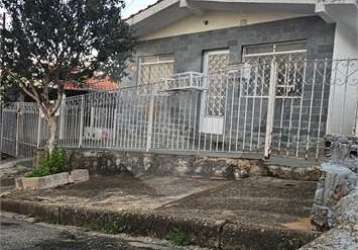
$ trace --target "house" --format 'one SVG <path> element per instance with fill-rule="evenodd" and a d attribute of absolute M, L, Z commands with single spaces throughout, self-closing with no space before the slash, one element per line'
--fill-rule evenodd
<path fill-rule="evenodd" d="M 358 92 L 358 48 L 357 1 L 349 0 L 332 1 L 302 0 L 160 0 L 130 17 L 127 21 L 134 29 L 139 40 L 132 62 L 129 66 L 127 78 L 121 81 L 121 86 L 131 85 L 118 91 L 97 91 L 84 95 L 67 98 L 59 114 L 59 143 L 64 147 L 112 149 L 122 151 L 201 155 L 248 158 L 275 155 L 294 158 L 319 159 L 324 152 L 327 135 L 342 136 L 358 136 L 358 118 L 357 114 Z M 13 119 L 14 108 L 6 110 L 9 119 Z M 47 137 L 37 132 L 38 143 Z M 33 111 L 32 117 L 37 125 L 38 114 Z"/>
<path fill-rule="evenodd" d="M 161 0 L 129 17 L 127 21 L 135 30 L 139 40 L 135 56 L 135 63 L 131 67 L 132 77 L 138 85 L 159 82 L 178 73 L 189 72 L 204 73 L 204 91 L 201 91 L 201 105 L 199 132 L 210 136 L 217 135 L 222 137 L 219 148 L 227 136 L 235 137 L 237 133 L 251 133 L 248 138 L 250 146 L 271 136 L 270 143 L 276 144 L 277 151 L 293 147 L 298 155 L 299 148 L 294 145 L 304 141 L 306 151 L 311 151 L 311 146 L 326 134 L 352 135 L 355 130 L 358 95 L 357 71 L 358 45 L 358 1 L 352 0 L 333 1 L 315 0 Z M 213 76 L 226 70 L 251 66 L 248 70 L 247 91 L 241 82 L 238 86 L 231 85 L 227 77 L 224 81 Z M 274 101 L 269 100 L 269 88 L 265 85 L 272 85 L 272 80 L 276 81 L 276 91 Z M 274 57 L 278 64 L 275 79 L 272 79 L 272 67 L 268 66 Z M 246 116 L 241 125 L 234 121 L 240 121 L 239 115 Z M 257 89 L 253 84 L 261 85 L 261 93 Z M 266 135 L 257 135 L 266 130 Z M 273 106 L 270 110 L 270 101 Z"/>

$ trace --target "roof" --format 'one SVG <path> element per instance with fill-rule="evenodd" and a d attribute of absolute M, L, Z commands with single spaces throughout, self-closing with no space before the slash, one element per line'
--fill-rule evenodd
<path fill-rule="evenodd" d="M 66 83 L 65 85 L 65 89 L 68 90 L 92 90 L 109 91 L 118 90 L 119 88 L 119 84 L 108 77 L 106 77 L 101 79 L 99 78 L 93 78 L 89 79 L 82 83 L 70 82 Z"/>
<path fill-rule="evenodd" d="M 329 4 L 351 4 L 358 5 L 358 0 L 339 0 L 341 1 L 333 0 L 295 0 L 297 1 L 289 0 L 206 0 L 206 2 L 217 3 L 249 3 L 255 4 L 253 3 L 260 4 L 295 4 L 293 5 L 302 4 L 316 4 L 320 3 Z M 187 0 L 157 0 L 156 2 L 147 6 L 135 13 L 129 16 L 126 20 L 130 20 L 139 15 L 160 4 L 160 3 L 164 3 L 162 8 L 159 8 L 148 16 L 155 14 L 163 9 L 168 7 L 170 3 L 171 4 L 175 3 L 180 2 L 180 6 L 187 7 L 193 4 L 200 4 L 205 2 L 205 0 L 191 0 L 189 4 Z M 168 6 L 164 4 L 166 2 L 168 2 Z"/>
<path fill-rule="evenodd" d="M 164 1 L 166 0 L 157 0 L 155 3 L 148 5 L 142 9 L 141 9 L 135 13 L 134 13 L 127 18 L 126 19 L 126 20 L 130 19 L 135 16 L 142 12 L 143 12 L 148 9 L 156 5 L 160 2 Z"/>
<path fill-rule="evenodd" d="M 237 13 L 253 11 L 257 9 L 274 12 L 277 11 L 296 13 L 302 15 L 319 15 L 329 23 L 337 22 L 338 18 L 342 17 L 341 12 L 334 10 L 337 8 L 354 9 L 358 9 L 357 0 L 283 0 L 158 0 L 153 4 L 149 5 L 131 16 L 126 20 L 128 24 L 134 28 L 136 36 L 140 38 L 164 28 L 174 23 L 193 15 L 200 16 L 209 11 L 215 10 L 237 12 Z"/>

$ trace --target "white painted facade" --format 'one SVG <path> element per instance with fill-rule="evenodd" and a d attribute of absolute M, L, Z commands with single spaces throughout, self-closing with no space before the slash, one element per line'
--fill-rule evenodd
<path fill-rule="evenodd" d="M 339 134 L 352 135 L 352 133 L 358 135 L 357 113 L 358 103 L 358 80 L 354 77 L 345 79 L 346 72 L 344 70 L 340 70 L 342 75 L 337 75 L 331 80 L 333 81 L 345 83 L 332 85 L 330 92 L 330 107 L 327 128 L 327 134 Z M 325 8 L 326 13 L 331 20 L 331 22 L 336 22 L 336 28 L 333 59 L 337 60 L 348 59 L 358 59 L 358 12 L 356 8 L 346 8 L 346 6 L 338 5 L 332 5 Z M 349 70 L 352 72 L 358 71 L 358 65 L 352 64 Z"/>
<path fill-rule="evenodd" d="M 216 30 L 233 27 L 243 26 L 253 24 L 269 22 L 304 16 L 304 14 L 283 11 L 269 12 L 263 10 L 249 13 L 247 12 L 241 14 L 239 10 L 234 12 L 230 11 L 209 11 L 205 12 L 201 15 L 191 15 L 157 31 L 144 36 L 140 40 L 149 40 L 169 37 L 187 34 Z"/>
<path fill-rule="evenodd" d="M 130 18 L 127 22 L 136 27 L 140 40 L 150 40 L 208 31 L 253 24 L 269 22 L 304 16 L 314 15 L 319 16 L 327 22 L 336 24 L 336 28 L 333 59 L 337 60 L 344 59 L 358 59 L 358 1 L 352 0 L 331 1 L 327 0 L 298 0 L 294 1 L 276 0 L 213 0 L 209 1 L 197 0 L 164 0 Z M 327 127 L 327 134 L 343 134 L 347 135 L 358 134 L 357 114 L 358 100 L 358 79 L 343 79 L 347 72 L 342 72 L 342 76 L 337 75 L 331 80 L 346 84 L 334 84 L 330 91 L 329 112 Z"/>

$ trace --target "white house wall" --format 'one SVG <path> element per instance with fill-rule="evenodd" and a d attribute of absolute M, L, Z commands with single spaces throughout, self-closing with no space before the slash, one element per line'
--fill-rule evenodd
<path fill-rule="evenodd" d="M 351 135 L 356 125 L 356 113 L 358 101 L 358 62 L 352 63 L 348 69 L 351 76 L 347 79 L 346 77 L 347 73 L 343 68 L 343 64 L 338 74 L 331 78 L 333 82 L 330 94 L 330 108 L 327 132 L 330 134 L 340 134 Z M 329 10 L 336 22 L 336 27 L 333 58 L 337 60 L 344 59 L 358 59 L 358 17 L 357 12 L 354 8 L 350 9 L 340 8 L 337 7 Z M 343 127 L 341 125 L 343 120 Z"/>
<path fill-rule="evenodd" d="M 193 15 L 185 18 L 175 23 L 155 32 L 145 36 L 140 39 L 143 40 L 149 40 L 161 38 L 171 37 L 180 35 L 189 34 L 235 27 L 246 25 L 262 23 L 304 16 L 304 14 L 291 13 L 287 12 L 264 12 L 266 11 L 251 13 L 245 13 L 225 11 L 208 11 L 201 15 Z"/>

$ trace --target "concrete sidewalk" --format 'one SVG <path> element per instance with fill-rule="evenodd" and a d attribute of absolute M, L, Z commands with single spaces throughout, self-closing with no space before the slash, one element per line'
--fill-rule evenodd
<path fill-rule="evenodd" d="M 279 244 L 290 244 L 275 241 L 295 242 L 292 246 L 288 246 L 282 249 L 292 249 L 312 239 L 316 234 L 312 230 L 309 221 L 310 210 L 316 186 L 315 182 L 294 181 L 263 177 L 255 177 L 233 181 L 217 181 L 187 178 L 167 177 L 150 177 L 138 178 L 118 176 L 104 177 L 92 177 L 89 182 L 67 186 L 51 190 L 19 192 L 10 193 L 3 202 L 4 207 L 15 210 L 23 203 L 30 204 L 38 209 L 44 207 L 69 208 L 73 211 L 81 210 L 90 221 L 89 211 L 96 211 L 97 216 L 106 213 L 101 211 L 109 211 L 114 217 L 118 215 L 124 216 L 129 221 L 127 213 L 133 215 L 134 224 L 138 221 L 138 228 L 134 230 L 136 225 L 126 225 L 126 231 L 130 227 L 133 232 L 148 234 L 154 233 L 158 237 L 164 236 L 171 227 L 182 227 L 191 232 L 197 231 L 200 235 L 201 228 L 212 225 L 213 231 L 209 233 L 201 240 L 196 240 L 195 244 L 212 247 L 209 239 L 205 243 L 205 239 L 212 235 L 220 243 L 215 243 L 225 245 L 225 240 L 233 242 L 227 245 L 233 244 L 242 237 L 248 238 L 246 244 L 256 244 L 256 246 L 245 245 L 251 249 L 274 249 Z M 226 229 L 230 229 L 231 234 L 240 233 L 240 237 L 235 237 L 222 234 Z M 254 242 L 261 238 L 262 244 Z M 74 217 L 71 221 L 76 221 L 80 220 Z M 67 223 L 67 218 L 60 218 Z M 27 207 L 27 211 L 33 211 Z M 246 236 L 241 232 L 247 232 Z M 163 218 L 171 218 L 167 220 Z"/>

